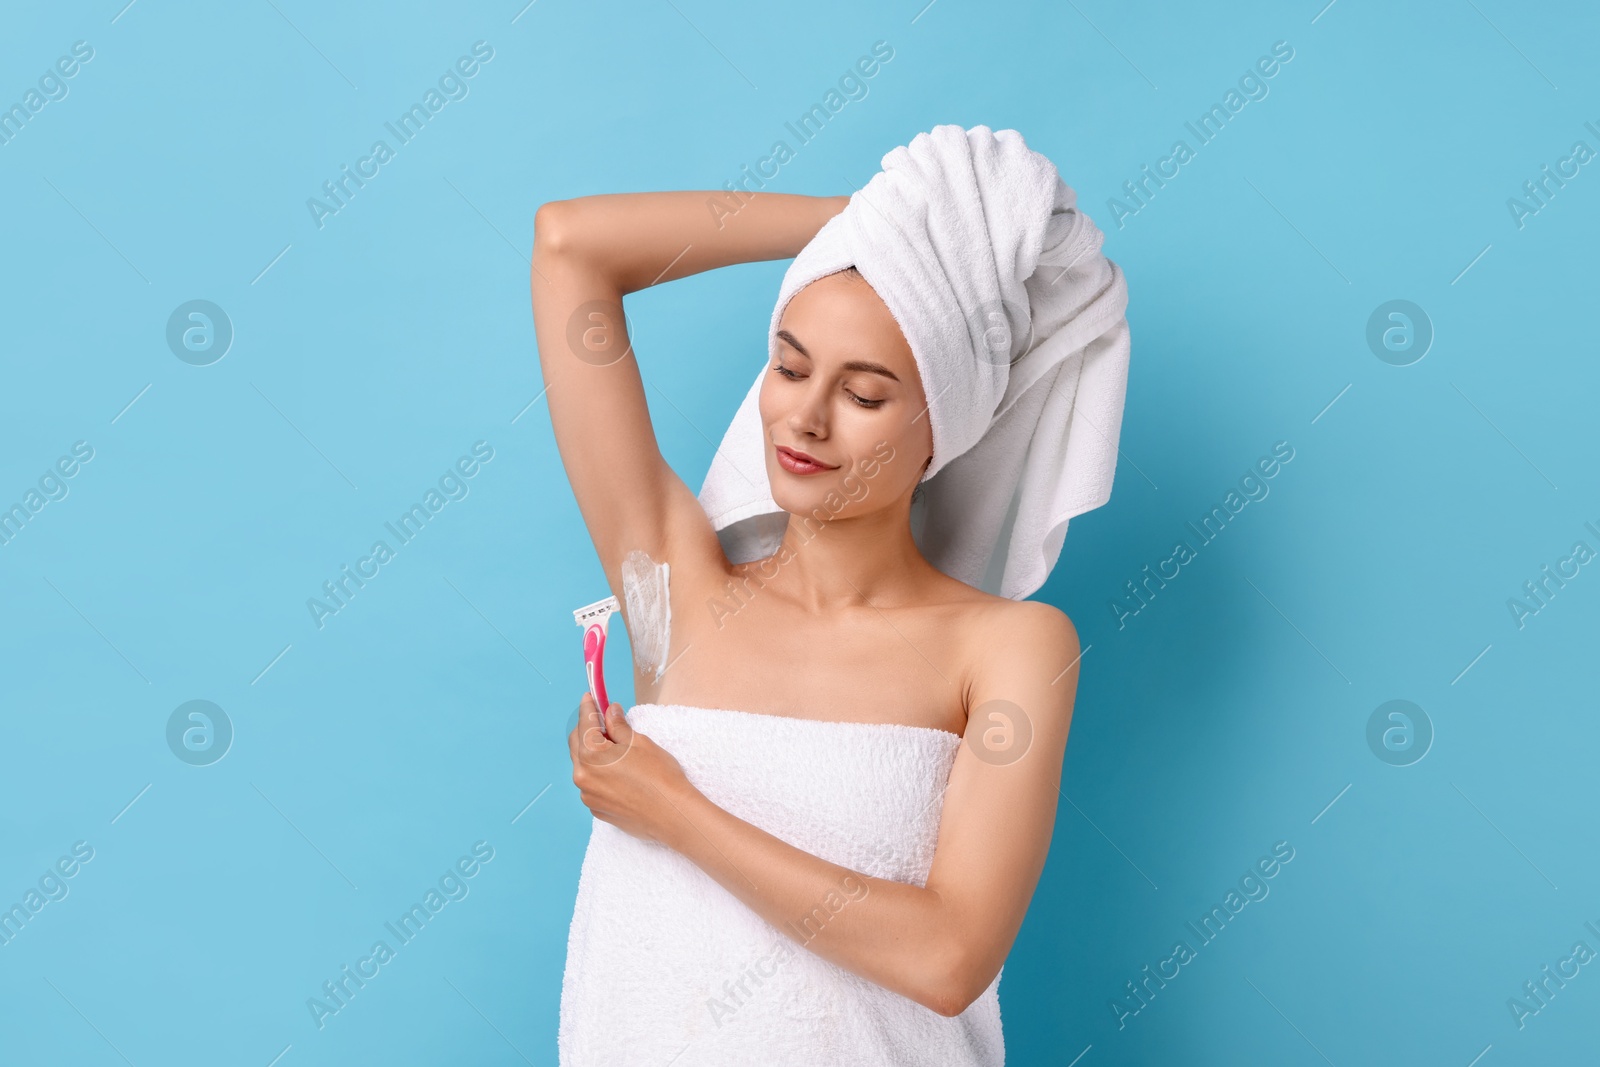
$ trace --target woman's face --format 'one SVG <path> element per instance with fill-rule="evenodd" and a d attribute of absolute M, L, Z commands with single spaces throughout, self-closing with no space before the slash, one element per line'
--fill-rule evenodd
<path fill-rule="evenodd" d="M 801 289 L 787 304 L 780 320 L 777 357 L 768 366 L 758 395 L 759 410 L 766 437 L 766 465 L 773 498 L 785 511 L 801 516 L 850 517 L 877 511 L 909 495 L 921 478 L 932 449 L 927 401 L 913 354 L 887 306 L 863 278 L 842 272 L 820 278 Z M 781 454 L 784 450 L 805 455 L 823 465 L 821 469 Z"/>

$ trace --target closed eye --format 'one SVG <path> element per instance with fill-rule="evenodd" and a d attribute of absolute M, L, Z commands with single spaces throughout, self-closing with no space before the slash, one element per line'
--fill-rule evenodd
<path fill-rule="evenodd" d="M 846 391 L 854 403 L 861 407 L 868 409 L 875 409 L 885 403 L 885 399 L 871 400 L 861 397 L 846 389 Z M 803 380 L 804 376 L 797 374 L 780 363 L 772 369 L 780 375 L 790 380 L 795 381 Z"/>

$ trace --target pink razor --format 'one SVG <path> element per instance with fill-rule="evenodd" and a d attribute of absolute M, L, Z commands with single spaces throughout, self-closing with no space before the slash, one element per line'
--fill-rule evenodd
<path fill-rule="evenodd" d="M 613 595 L 574 611 L 575 622 L 584 632 L 583 654 L 589 689 L 600 711 L 602 733 L 610 740 L 610 736 L 605 727 L 605 714 L 609 708 L 603 676 L 603 661 L 609 618 L 621 608 L 617 598 Z"/>

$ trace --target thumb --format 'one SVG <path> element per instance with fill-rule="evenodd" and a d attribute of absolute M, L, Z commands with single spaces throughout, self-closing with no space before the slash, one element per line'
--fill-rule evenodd
<path fill-rule="evenodd" d="M 632 732 L 631 726 L 626 719 L 622 705 L 612 702 L 608 707 L 605 720 L 607 731 L 614 740 L 620 742 L 623 738 L 631 736 Z"/>

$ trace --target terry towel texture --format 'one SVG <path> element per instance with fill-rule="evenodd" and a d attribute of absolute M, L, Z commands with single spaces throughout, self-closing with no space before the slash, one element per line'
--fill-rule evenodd
<path fill-rule="evenodd" d="M 785 273 L 768 332 L 769 351 L 710 464 L 699 499 L 734 564 L 766 558 L 776 552 L 788 518 L 772 498 L 767 472 L 768 438 L 758 408 L 760 386 L 780 351 L 776 335 L 786 303 L 809 282 L 854 264 L 892 313 L 915 357 L 927 402 L 933 449 L 923 500 L 912 511 L 913 536 L 925 557 L 946 574 L 992 593 L 1021 600 L 1043 585 L 1059 556 L 1070 519 L 1108 501 L 1115 471 L 1130 358 L 1126 281 L 1120 268 L 1101 252 L 1104 234 L 1077 206 L 1075 193 L 1048 158 L 1028 148 L 1018 131 L 941 125 L 882 156 L 882 168 L 802 249 Z"/>
<path fill-rule="evenodd" d="M 560 1007 L 558 1050 L 561 1067 L 984 1067 L 1005 1063 L 998 993 L 1000 974 L 966 1011 L 950 1019 L 822 959 L 767 922 L 680 854 L 595 819 L 582 867 L 569 936 Z M 689 780 L 718 806 L 805 851 L 861 873 L 921 886 L 931 867 L 948 776 L 962 739 L 947 731 L 898 725 L 829 722 L 681 705 L 638 704 L 627 713 L 630 724 L 678 758 Z M 812 912 L 813 933 L 854 903 L 843 891 Z"/>

